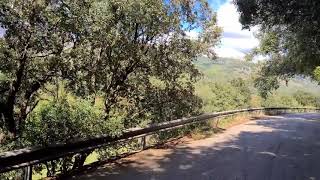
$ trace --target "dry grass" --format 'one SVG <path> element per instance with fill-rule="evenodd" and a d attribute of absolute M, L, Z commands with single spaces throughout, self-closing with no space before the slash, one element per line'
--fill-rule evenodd
<path fill-rule="evenodd" d="M 242 113 L 240 114 L 234 115 L 226 117 L 216 118 L 212 120 L 210 120 L 206 123 L 200 125 L 191 132 L 189 136 L 194 140 L 197 140 L 206 138 L 218 133 L 220 133 L 231 127 L 245 123 L 249 121 L 254 120 L 261 118 L 266 117 L 266 115 L 262 113 Z"/>
<path fill-rule="evenodd" d="M 191 132 L 190 137 L 194 140 L 198 140 L 206 138 L 207 136 L 204 132 L 197 128 L 196 130 L 195 128 L 195 130 Z"/>
<path fill-rule="evenodd" d="M 267 116 L 263 113 L 242 113 L 240 114 L 223 118 L 219 120 L 218 121 L 218 128 L 227 129 L 231 127 L 245 123 L 249 121 L 254 120 L 265 117 Z"/>

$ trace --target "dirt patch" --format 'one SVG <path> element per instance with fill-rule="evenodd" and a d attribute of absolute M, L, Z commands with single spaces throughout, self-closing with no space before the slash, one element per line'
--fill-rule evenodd
<path fill-rule="evenodd" d="M 246 123 L 247 122 L 254 120 L 266 118 L 272 118 L 272 116 L 268 116 L 264 114 L 258 114 L 254 115 L 246 114 L 239 114 L 241 115 L 232 116 L 219 119 L 217 125 L 218 128 L 227 129 L 232 127 L 235 126 Z"/>

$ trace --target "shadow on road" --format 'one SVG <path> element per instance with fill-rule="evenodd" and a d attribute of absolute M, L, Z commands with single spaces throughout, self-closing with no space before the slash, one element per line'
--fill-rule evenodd
<path fill-rule="evenodd" d="M 121 180 L 133 179 L 142 180 L 153 180 L 176 179 L 187 180 L 191 179 L 202 180 L 292 180 L 313 180 L 320 179 L 320 120 L 320 114 L 289 114 L 291 115 L 277 116 L 270 119 L 265 119 L 253 121 L 230 129 L 223 133 L 210 138 L 191 142 L 164 149 L 153 149 L 147 150 L 112 164 L 105 165 L 92 172 L 87 172 L 80 177 L 73 177 L 77 179 L 100 180 L 104 179 Z"/>

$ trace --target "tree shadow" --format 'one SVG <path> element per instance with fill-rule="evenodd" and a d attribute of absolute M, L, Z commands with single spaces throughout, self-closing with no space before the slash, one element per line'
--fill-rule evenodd
<path fill-rule="evenodd" d="M 224 133 L 216 136 L 201 140 L 194 141 L 169 147 L 156 149 L 150 149 L 112 163 L 102 166 L 91 172 L 86 172 L 79 177 L 73 177 L 77 179 L 100 180 L 104 179 L 127 180 L 125 179 L 152 180 L 177 179 L 190 180 L 192 179 L 201 180 L 285 180 L 320 179 L 320 120 L 320 115 L 311 113 L 309 114 L 302 114 L 277 116 L 267 119 L 262 119 L 249 122 L 244 125 L 231 128 Z"/>

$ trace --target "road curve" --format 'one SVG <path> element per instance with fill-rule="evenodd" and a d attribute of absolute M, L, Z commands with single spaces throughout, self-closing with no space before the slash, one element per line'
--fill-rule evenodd
<path fill-rule="evenodd" d="M 196 180 L 320 180 L 320 114 L 310 113 L 303 114 L 290 114 L 252 121 L 231 128 L 222 133 L 210 138 L 179 144 L 171 148 L 163 149 L 150 149 L 124 159 L 116 163 L 106 165 L 92 172 L 73 178 L 74 179 L 101 180 L 103 179 L 122 180 Z"/>

